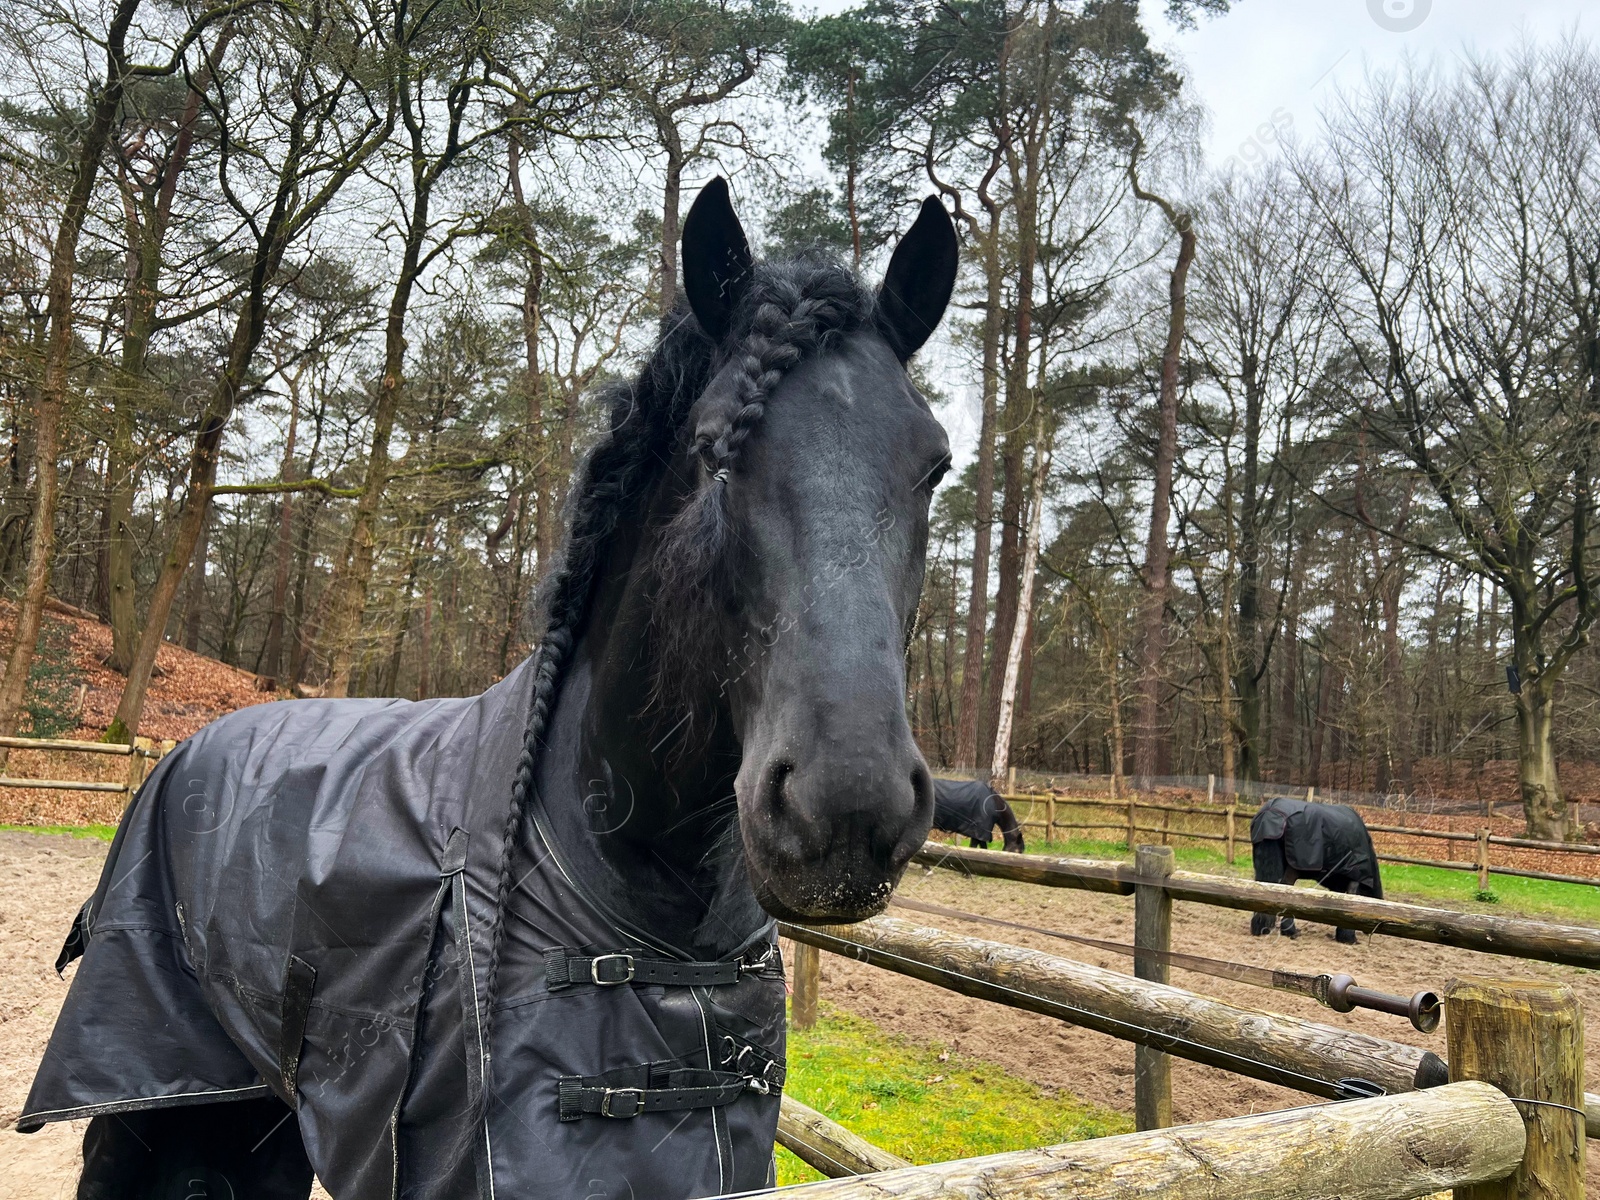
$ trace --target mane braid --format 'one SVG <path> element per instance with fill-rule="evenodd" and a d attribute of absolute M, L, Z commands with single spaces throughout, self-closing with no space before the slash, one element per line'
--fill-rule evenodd
<path fill-rule="evenodd" d="M 610 429 L 579 466 L 568 506 L 569 527 L 564 549 L 543 585 L 546 629 L 536 651 L 528 719 L 503 831 L 483 1012 L 483 1050 L 489 1056 L 506 910 L 511 889 L 514 852 L 551 713 L 590 604 L 598 566 L 619 523 L 664 468 L 660 450 L 673 442 L 716 369 L 736 359 L 743 369 L 737 385 L 742 403 L 714 446 L 718 468 L 733 460 L 759 421 L 768 397 L 785 371 L 838 334 L 870 321 L 874 302 L 845 267 L 828 259 L 758 266 L 733 320 L 729 351 L 720 355 L 682 301 L 663 322 L 661 335 L 638 379 L 610 390 Z M 491 1075 L 486 1077 L 475 1115 L 464 1133 L 463 1148 L 471 1142 L 488 1109 Z M 720 507 L 726 488 L 715 482 L 686 507 L 693 510 L 710 495 Z"/>
<path fill-rule="evenodd" d="M 762 419 L 769 399 L 787 371 L 872 319 L 873 301 L 848 270 L 833 260 L 815 258 L 777 267 L 759 268 L 725 351 L 719 356 L 717 390 L 728 388 L 726 420 L 719 432 L 704 432 L 686 450 L 698 457 L 709 477 L 665 528 L 654 554 L 652 620 L 654 670 L 647 708 L 664 724 L 678 729 L 680 747 L 689 744 L 695 713 L 687 698 L 715 691 L 751 665 L 746 661 L 730 661 L 724 618 L 738 566 L 727 505 L 730 468 Z"/>

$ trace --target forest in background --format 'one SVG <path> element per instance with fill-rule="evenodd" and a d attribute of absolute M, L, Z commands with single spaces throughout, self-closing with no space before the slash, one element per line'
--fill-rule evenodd
<path fill-rule="evenodd" d="M 1600 432 L 1600 55 L 1578 39 L 1368 79 L 1303 129 L 1280 109 L 1217 171 L 1199 163 L 1200 113 L 1130 0 L 871 0 L 844 14 L 813 18 L 774 0 L 229 0 L 211 7 L 160 0 L 12 0 L 0 13 L 0 578 L 17 609 L 0 680 L 0 735 L 28 727 L 26 693 L 50 596 L 105 618 L 124 689 L 108 738 L 137 733 L 158 645 L 167 638 L 263 676 L 290 694 L 431 696 L 479 691 L 531 650 L 530 597 L 561 540 L 561 505 L 574 464 L 601 431 L 597 389 L 634 369 L 677 293 L 679 217 L 699 184 L 725 173 L 767 253 L 828 252 L 873 274 L 924 194 L 941 196 L 963 237 L 962 277 L 945 331 L 918 364 L 918 381 L 952 426 L 973 428 L 966 463 L 937 493 L 927 583 L 908 651 L 908 704 L 928 759 L 942 765 L 1271 781 L 1405 792 L 1418 772 L 1515 758 L 1530 833 L 1573 833 L 1556 763 L 1592 757 L 1600 672 L 1587 642 L 1600 601 L 1593 497 Z M 1226 21 L 1230 0 L 1168 0 L 1174 22 Z"/>

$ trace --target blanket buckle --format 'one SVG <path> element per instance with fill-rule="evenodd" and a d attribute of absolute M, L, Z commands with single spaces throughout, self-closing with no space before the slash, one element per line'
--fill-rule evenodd
<path fill-rule="evenodd" d="M 644 1090 L 639 1088 L 605 1088 L 599 1111 L 604 1117 L 622 1119 L 635 1117 L 644 1109 Z M 618 1096 L 627 1097 L 631 1107 L 626 1111 L 614 1111 L 613 1102 Z"/>
<path fill-rule="evenodd" d="M 590 973 L 593 983 L 600 986 L 617 986 L 631 982 L 635 977 L 636 969 L 634 956 L 624 953 L 613 953 L 595 957 L 590 964 Z M 606 963 L 615 961 L 623 965 L 626 973 L 618 977 L 602 977 L 602 963 Z"/>

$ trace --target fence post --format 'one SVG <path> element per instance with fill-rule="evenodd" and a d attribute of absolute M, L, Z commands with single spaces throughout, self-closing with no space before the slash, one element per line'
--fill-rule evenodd
<path fill-rule="evenodd" d="M 154 741 L 145 737 L 135 737 L 131 753 L 127 778 L 127 785 L 130 796 L 143 784 L 149 760 L 147 754 L 154 751 Z"/>
<path fill-rule="evenodd" d="M 802 1030 L 811 1028 L 816 1024 L 820 983 L 820 949 L 812 945 L 796 942 L 795 946 L 794 971 L 791 1014 L 793 1027 Z"/>
<path fill-rule="evenodd" d="M 1231 866 L 1235 861 L 1235 838 L 1237 802 L 1237 792 L 1231 795 L 1226 815 L 1226 862 Z"/>
<path fill-rule="evenodd" d="M 1503 1180 L 1454 1190 L 1455 1200 L 1578 1200 L 1585 1195 L 1585 1140 L 1582 1009 L 1572 991 L 1562 984 L 1469 977 L 1450 982 L 1445 997 L 1447 1045 L 1450 1081 L 1481 1080 L 1526 1103 L 1516 1104 L 1529 1133 L 1523 1165 Z"/>
<path fill-rule="evenodd" d="M 1127 803 L 1127 847 L 1131 853 L 1136 849 L 1136 805 L 1131 791 Z"/>
<path fill-rule="evenodd" d="M 1046 834 L 1045 841 L 1052 844 L 1055 840 L 1056 810 L 1056 796 L 1052 793 L 1047 796 L 1046 803 Z"/>
<path fill-rule="evenodd" d="M 1490 830 L 1486 827 L 1478 829 L 1477 842 L 1478 887 L 1480 891 L 1487 891 L 1489 886 L 1489 842 Z"/>
<path fill-rule="evenodd" d="M 1162 1052 L 1139 1044 L 1135 1049 L 1135 1106 L 1136 1128 L 1141 1131 L 1169 1127 L 1172 1123 L 1172 1090 L 1170 1057 Z M 1168 891 L 1162 886 L 1135 885 L 1135 948 L 1170 951 L 1172 906 Z M 1173 872 L 1174 854 L 1170 847 L 1140 846 L 1136 850 L 1135 869 L 1139 876 L 1165 879 Z M 1135 978 L 1166 984 L 1170 981 L 1170 970 L 1166 960 L 1141 955 L 1134 959 Z"/>
<path fill-rule="evenodd" d="M 1215 774 L 1208 774 L 1207 781 L 1207 805 L 1214 803 L 1215 787 Z"/>
<path fill-rule="evenodd" d="M 1316 790 L 1315 784 L 1307 787 L 1307 795 L 1306 797 L 1307 803 L 1314 803 Z"/>
<path fill-rule="evenodd" d="M 1007 789 L 1009 794 L 1015 794 L 1016 790 L 1016 772 L 1017 768 L 1013 765 L 1008 768 L 1008 772 Z"/>

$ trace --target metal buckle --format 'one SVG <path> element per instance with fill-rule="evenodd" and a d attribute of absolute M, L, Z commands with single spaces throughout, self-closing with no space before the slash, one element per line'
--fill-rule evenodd
<path fill-rule="evenodd" d="M 600 1112 L 604 1117 L 622 1119 L 633 1118 L 643 1111 L 644 1101 L 644 1090 L 639 1088 L 606 1088 L 600 1104 Z M 612 1106 L 614 1098 L 620 1096 L 628 1096 L 632 1103 L 631 1111 L 621 1112 L 613 1111 Z"/>
<path fill-rule="evenodd" d="M 769 944 L 760 957 L 752 960 L 748 959 L 740 964 L 738 970 L 740 975 L 751 974 L 758 974 L 769 969 L 778 953 L 778 948 L 775 944 Z"/>
<path fill-rule="evenodd" d="M 591 960 L 590 973 L 593 983 L 602 986 L 617 986 L 631 982 L 635 977 L 636 968 L 633 956 L 625 953 L 614 953 L 599 956 Z M 601 963 L 616 960 L 626 963 L 626 974 L 619 978 L 600 978 Z"/>

